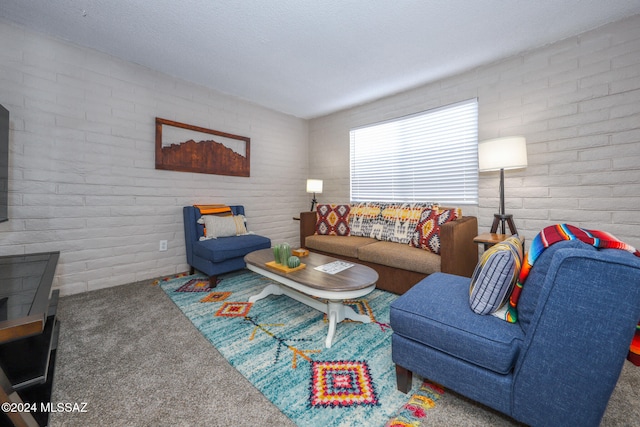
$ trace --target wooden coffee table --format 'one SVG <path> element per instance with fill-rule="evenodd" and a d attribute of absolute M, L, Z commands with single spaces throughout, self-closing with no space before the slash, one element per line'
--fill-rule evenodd
<path fill-rule="evenodd" d="M 331 347 L 337 324 L 345 319 L 349 319 L 366 323 L 372 322 L 369 316 L 356 313 L 351 307 L 344 305 L 342 301 L 362 297 L 374 290 L 379 275 L 372 268 L 351 262 L 352 266 L 335 274 L 331 274 L 317 270 L 314 268 L 341 260 L 328 256 L 312 253 L 305 257 L 300 258 L 302 263 L 306 264 L 306 268 L 288 273 L 270 267 L 265 264 L 274 260 L 272 249 L 264 249 L 247 254 L 244 259 L 248 269 L 273 280 L 278 283 L 267 285 L 262 292 L 249 298 L 249 302 L 253 303 L 270 295 L 286 295 L 315 309 L 327 314 L 329 321 L 329 328 L 325 344 L 327 348 Z"/>

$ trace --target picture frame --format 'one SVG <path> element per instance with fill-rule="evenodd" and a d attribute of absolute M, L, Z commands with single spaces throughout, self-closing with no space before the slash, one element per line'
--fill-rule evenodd
<path fill-rule="evenodd" d="M 155 169 L 245 177 L 250 177 L 250 138 L 156 117 Z"/>

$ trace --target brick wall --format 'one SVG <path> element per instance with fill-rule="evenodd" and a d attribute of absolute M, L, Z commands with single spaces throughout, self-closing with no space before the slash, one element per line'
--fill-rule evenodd
<path fill-rule="evenodd" d="M 0 224 L 0 255 L 60 250 L 61 254 L 54 285 L 65 294 L 129 283 L 187 270 L 182 223 L 182 206 L 197 203 L 245 204 L 250 230 L 270 237 L 273 241 L 297 243 L 299 226 L 291 217 L 308 208 L 309 198 L 305 191 L 308 168 L 308 121 L 272 111 L 92 50 L 79 47 L 0 21 L 0 103 L 10 111 L 10 141 L 9 222 Z M 249 137 L 251 141 L 251 178 L 245 178 L 155 170 L 155 116 Z M 168 252 L 159 252 L 159 240 L 168 240 Z"/>
<path fill-rule="evenodd" d="M 635 246 L 640 246 L 640 15 L 574 37 L 371 103 L 310 121 L 310 174 L 325 180 L 324 201 L 349 201 L 349 129 L 355 127 L 417 112 L 475 97 L 479 100 L 479 140 L 503 136 L 526 135 L 529 166 L 524 170 L 505 171 L 506 211 L 513 214 L 519 231 L 530 241 L 544 226 L 564 222 L 588 228 L 606 230 Z M 499 204 L 499 172 L 480 173 L 479 206 L 465 206 L 463 212 L 479 217 L 480 232 L 488 231 Z"/>
<path fill-rule="evenodd" d="M 382 100 L 307 122 L 96 52 L 25 30 L 0 20 L 0 103 L 11 111 L 10 195 L 9 222 L 0 224 L 0 254 L 61 250 L 61 257 L 54 285 L 67 294 L 143 280 L 186 270 L 180 207 L 195 203 L 241 203 L 246 205 L 250 229 L 279 241 L 297 242 L 299 225 L 290 218 L 308 207 L 310 198 L 304 191 L 306 176 L 324 179 L 324 193 L 317 196 L 320 202 L 349 200 L 349 128 L 412 113 L 474 97 L 479 97 L 479 139 L 525 134 L 528 144 L 529 168 L 506 172 L 507 211 L 513 214 L 519 229 L 529 240 L 544 226 L 560 221 L 609 231 L 640 248 L 640 17 L 635 17 Z M 154 120 L 156 116 L 251 137 L 251 178 L 243 178 L 154 170 Z M 481 231 L 487 231 L 498 206 L 498 173 L 480 174 L 480 205 L 464 207 L 465 213 L 479 217 Z M 158 252 L 159 240 L 169 240 L 168 252 Z"/>

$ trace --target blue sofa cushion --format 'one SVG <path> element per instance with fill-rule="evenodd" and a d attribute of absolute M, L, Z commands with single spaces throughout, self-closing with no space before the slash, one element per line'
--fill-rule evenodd
<path fill-rule="evenodd" d="M 469 306 L 469 278 L 442 273 L 435 273 L 424 279 L 391 304 L 390 320 L 392 329 L 395 333 L 463 360 L 501 374 L 508 374 L 515 364 L 524 336 L 520 325 L 505 322 L 493 316 L 475 314 Z"/>
<path fill-rule="evenodd" d="M 222 237 L 215 239 L 193 242 L 193 253 L 197 256 L 206 259 L 215 263 L 222 262 L 226 260 L 244 256 L 249 253 L 257 250 L 269 248 L 271 245 L 270 239 L 257 235 L 250 234 L 230 237 Z"/>
<path fill-rule="evenodd" d="M 543 286 L 552 260 L 555 253 L 559 250 L 565 248 L 578 248 L 589 251 L 597 251 L 596 248 L 579 240 L 567 240 L 553 244 L 546 248 L 534 262 L 530 272 L 524 283 L 517 305 L 518 321 L 525 334 L 528 329 L 535 312 L 541 290 Z"/>

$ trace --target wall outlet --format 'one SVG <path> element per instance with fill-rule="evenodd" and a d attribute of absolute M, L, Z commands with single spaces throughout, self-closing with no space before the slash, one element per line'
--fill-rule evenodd
<path fill-rule="evenodd" d="M 168 241 L 166 240 L 161 240 L 159 244 L 159 251 L 167 251 L 168 245 Z"/>

